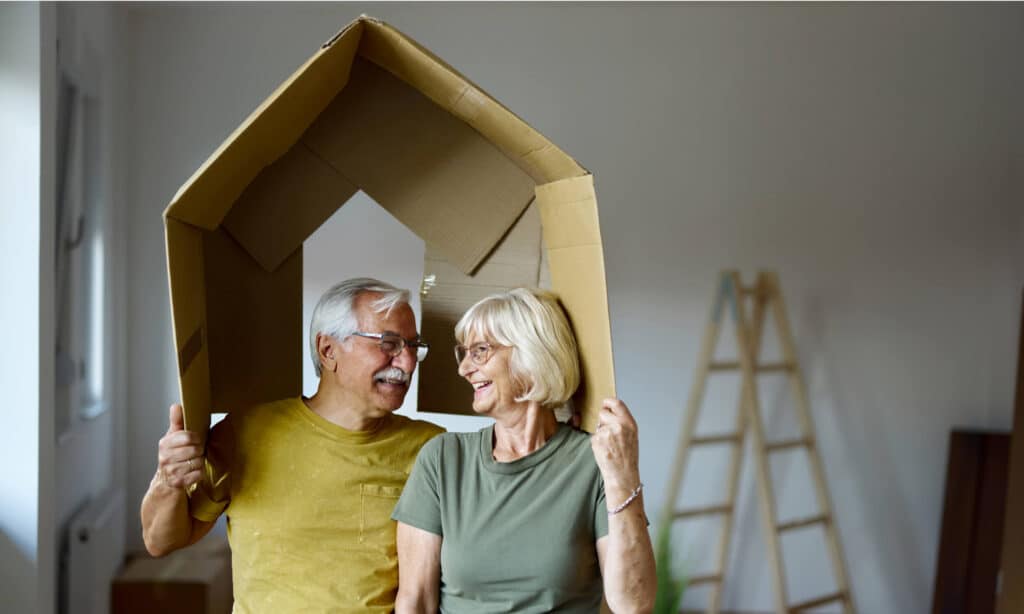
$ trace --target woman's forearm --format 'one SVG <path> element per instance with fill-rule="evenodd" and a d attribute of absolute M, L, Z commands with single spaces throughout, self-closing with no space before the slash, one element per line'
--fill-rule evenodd
<path fill-rule="evenodd" d="M 396 534 L 399 568 L 399 589 L 396 597 L 395 614 L 437 614 L 439 603 L 440 581 L 440 551 L 442 543 L 442 537 L 398 521 Z"/>
<path fill-rule="evenodd" d="M 643 506 L 643 498 L 641 494 L 618 513 L 609 515 L 609 532 L 607 538 L 604 559 L 603 577 L 605 597 L 611 610 L 617 614 L 651 611 L 655 600 L 656 586 L 656 575 L 653 551 Z M 610 509 L 627 499 L 633 491 L 606 486 L 606 499 Z"/>
<path fill-rule="evenodd" d="M 656 590 L 656 577 L 653 550 L 647 528 L 639 477 L 639 442 L 637 425 L 625 404 L 620 399 L 610 398 L 603 401 L 596 428 L 591 438 L 591 444 L 604 484 L 606 506 L 609 513 L 608 535 L 597 542 L 601 558 L 605 597 L 612 610 L 619 614 L 629 612 L 649 612 L 653 608 Z"/>
<path fill-rule="evenodd" d="M 397 596 L 395 606 L 395 614 L 435 614 L 438 610 L 437 596 L 435 592 L 432 596 L 426 591 L 415 592 L 411 591 L 403 591 L 400 589 Z"/>

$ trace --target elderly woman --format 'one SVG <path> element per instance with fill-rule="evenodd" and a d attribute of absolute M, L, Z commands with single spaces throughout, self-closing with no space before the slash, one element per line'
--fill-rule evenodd
<path fill-rule="evenodd" d="M 494 424 L 475 433 L 445 433 L 424 445 L 393 514 L 398 523 L 399 588 L 396 613 L 417 612 L 598 612 L 603 595 L 614 612 L 648 611 L 652 607 L 656 585 L 654 562 L 639 480 L 637 427 L 626 406 L 617 399 L 605 399 L 593 437 L 558 422 L 553 411 L 567 402 L 580 383 L 576 343 L 565 316 L 554 297 L 540 290 L 517 289 L 485 298 L 469 309 L 456 326 L 458 372 L 474 389 L 473 411 L 494 419 Z"/>

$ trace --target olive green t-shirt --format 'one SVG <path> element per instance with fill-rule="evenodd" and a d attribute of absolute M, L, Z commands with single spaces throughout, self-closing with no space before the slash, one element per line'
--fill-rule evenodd
<path fill-rule="evenodd" d="M 389 414 L 373 431 L 349 431 L 312 412 L 300 398 L 290 398 L 231 413 L 213 428 L 208 439 L 206 469 L 209 478 L 190 498 L 190 512 L 196 519 L 214 521 L 223 511 L 228 517 L 228 533 L 231 547 L 235 614 L 276 614 L 292 612 L 346 614 L 387 613 L 393 611 L 398 582 L 395 524 L 389 518 L 421 445 L 443 430 L 437 425 Z"/>
<path fill-rule="evenodd" d="M 492 455 L 493 426 L 474 433 L 451 433 L 438 436 L 423 447 L 391 518 L 442 537 L 440 608 L 443 613 L 534 612 L 599 612 L 602 595 L 602 583 L 595 542 L 609 531 L 603 483 L 586 434 L 561 425 L 555 435 L 539 450 L 514 462 L 496 462 Z"/>

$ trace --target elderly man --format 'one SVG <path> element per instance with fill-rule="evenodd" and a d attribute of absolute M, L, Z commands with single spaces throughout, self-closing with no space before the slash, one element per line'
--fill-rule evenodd
<path fill-rule="evenodd" d="M 344 281 L 323 294 L 312 316 L 309 345 L 320 386 L 311 398 L 289 398 L 233 412 L 211 430 L 204 453 L 196 434 L 183 429 L 181 405 L 170 406 L 170 427 L 159 443 L 158 469 L 143 500 L 141 512 L 144 540 L 151 555 L 160 556 L 194 543 L 206 534 L 221 513 L 226 513 L 232 554 L 235 614 L 255 612 L 391 612 L 398 584 L 395 527 L 390 515 L 421 446 L 444 429 L 432 424 L 392 414 L 401 406 L 418 361 L 426 357 L 427 345 L 419 339 L 408 292 L 376 280 L 363 278 Z"/>

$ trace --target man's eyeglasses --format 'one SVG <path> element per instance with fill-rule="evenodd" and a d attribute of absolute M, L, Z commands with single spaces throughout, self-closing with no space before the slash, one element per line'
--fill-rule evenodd
<path fill-rule="evenodd" d="M 488 361 L 494 351 L 500 347 L 485 342 L 481 342 L 468 347 L 460 345 L 456 345 L 454 349 L 455 353 L 455 357 L 459 366 L 468 355 L 473 364 L 482 365 Z"/>
<path fill-rule="evenodd" d="M 429 348 L 429 344 L 419 339 L 408 340 L 396 334 L 390 333 L 371 333 L 356 331 L 351 335 L 378 340 L 377 344 L 381 351 L 392 358 L 399 356 L 407 346 L 415 350 L 416 358 L 417 362 L 421 362 L 426 358 Z"/>

